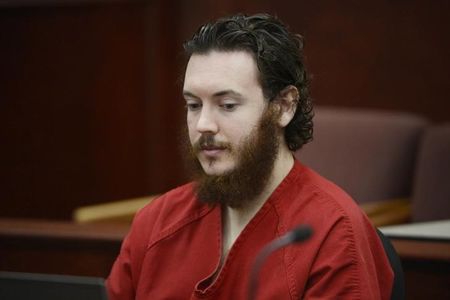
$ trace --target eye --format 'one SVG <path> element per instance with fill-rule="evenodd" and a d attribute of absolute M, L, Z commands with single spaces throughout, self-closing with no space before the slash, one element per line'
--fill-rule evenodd
<path fill-rule="evenodd" d="M 233 111 L 237 108 L 238 104 L 234 103 L 223 103 L 225 104 L 221 104 L 220 107 L 227 111 Z"/>
<path fill-rule="evenodd" d="M 186 105 L 187 110 L 190 111 L 197 111 L 203 106 L 199 103 L 195 102 L 187 102 Z"/>

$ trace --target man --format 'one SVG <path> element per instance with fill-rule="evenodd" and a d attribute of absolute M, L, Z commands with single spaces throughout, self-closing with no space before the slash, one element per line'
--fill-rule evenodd
<path fill-rule="evenodd" d="M 187 109 L 188 149 L 187 156 L 194 174 L 193 182 L 170 191 L 143 209 L 137 214 L 108 280 L 108 287 L 111 299 L 245 299 L 248 292 L 248 278 L 254 259 L 263 246 L 300 224 L 309 224 L 315 233 L 309 240 L 301 244 L 288 246 L 270 256 L 259 274 L 259 288 L 256 299 L 389 299 L 393 278 L 392 271 L 376 232 L 368 220 L 351 198 L 336 186 L 295 160 L 292 153 L 312 138 L 312 110 L 307 87 L 308 80 L 302 56 L 302 41 L 300 36 L 290 33 L 280 21 L 268 15 L 243 16 L 237 15 L 204 25 L 184 46 L 188 59 L 184 80 L 183 93 Z"/>

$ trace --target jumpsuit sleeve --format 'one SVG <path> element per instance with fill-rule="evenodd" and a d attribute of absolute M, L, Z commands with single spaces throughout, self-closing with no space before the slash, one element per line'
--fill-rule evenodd
<path fill-rule="evenodd" d="M 321 246 L 314 261 L 303 299 L 315 300 L 320 299 L 347 299 L 384 300 L 390 299 L 391 290 L 393 279 L 393 273 L 383 247 L 373 227 L 369 224 L 357 224 L 363 226 L 353 226 L 348 220 L 342 219 L 331 228 Z"/>
<path fill-rule="evenodd" d="M 109 300 L 131 300 L 135 298 L 143 261 L 151 232 L 155 222 L 155 218 L 148 206 L 146 206 L 137 213 L 134 219 L 129 232 L 123 241 L 120 252 L 114 263 L 110 273 L 106 281 L 106 285 L 108 293 Z"/>

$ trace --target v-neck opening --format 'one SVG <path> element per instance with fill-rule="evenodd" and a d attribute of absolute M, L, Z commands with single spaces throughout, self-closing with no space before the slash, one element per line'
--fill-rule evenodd
<path fill-rule="evenodd" d="M 198 282 L 195 287 L 195 293 L 201 297 L 205 297 L 214 293 L 220 286 L 223 281 L 229 267 L 233 262 L 234 259 L 246 238 L 257 226 L 261 222 L 263 218 L 270 210 L 275 200 L 279 198 L 279 194 L 284 190 L 284 187 L 297 177 L 296 175 L 298 172 L 300 164 L 294 160 L 294 164 L 287 175 L 272 193 L 255 215 L 244 228 L 233 243 L 228 253 L 227 257 L 223 258 L 223 264 L 221 264 L 223 253 L 223 244 L 224 240 L 222 223 L 223 221 L 222 207 L 216 207 L 219 215 L 217 219 L 216 226 L 219 241 L 218 245 L 219 249 L 216 249 L 218 254 L 218 261 L 212 273 L 207 277 Z"/>
<path fill-rule="evenodd" d="M 219 229 L 219 250 L 218 248 L 219 257 L 213 272 L 207 277 L 199 282 L 196 286 L 195 292 L 203 296 L 209 295 L 215 292 L 220 286 L 226 273 L 233 261 L 243 242 L 250 232 L 255 229 L 257 224 L 261 221 L 264 216 L 269 210 L 268 199 L 260 209 L 244 228 L 238 236 L 228 252 L 228 256 L 223 257 L 223 244 L 222 219 L 223 217 L 221 212 L 216 224 Z M 223 208 L 219 208 L 220 213 Z M 224 262 L 222 264 L 222 257 Z"/>

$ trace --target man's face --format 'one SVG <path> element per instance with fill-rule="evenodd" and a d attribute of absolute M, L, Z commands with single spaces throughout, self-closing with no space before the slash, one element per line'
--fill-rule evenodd
<path fill-rule="evenodd" d="M 258 78 L 258 69 L 252 56 L 244 51 L 220 52 L 216 50 L 202 55 L 195 54 L 191 56 L 186 69 L 183 92 L 187 107 L 187 122 L 189 134 L 189 138 L 195 153 L 206 175 L 223 175 L 233 170 L 239 163 L 241 149 L 250 136 L 255 132 L 260 124 L 260 119 L 267 106 Z"/>

